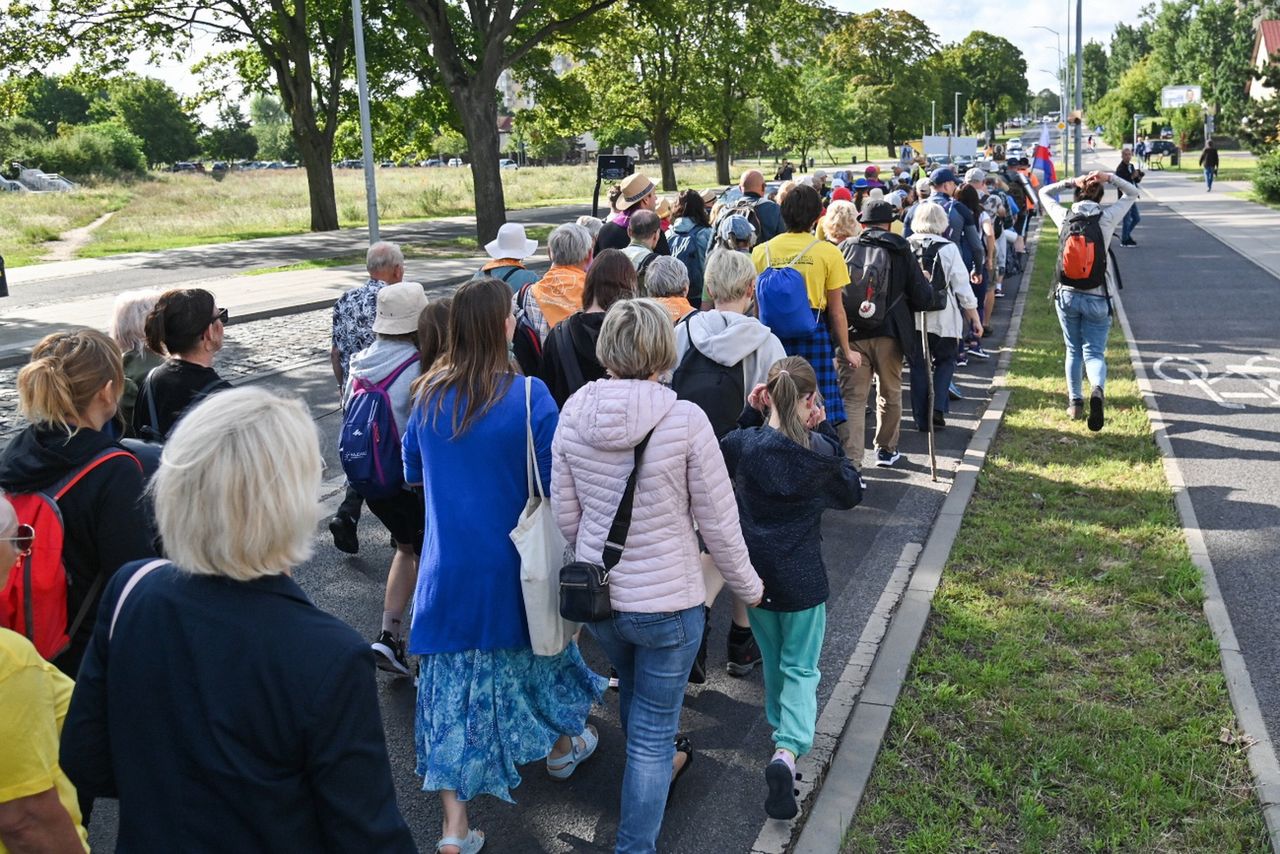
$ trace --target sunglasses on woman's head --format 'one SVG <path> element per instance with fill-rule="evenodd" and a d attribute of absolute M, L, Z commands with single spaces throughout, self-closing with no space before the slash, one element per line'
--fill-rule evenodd
<path fill-rule="evenodd" d="M 7 542 L 12 543 L 15 549 L 19 552 L 24 554 L 30 550 L 34 540 L 35 532 L 33 526 L 26 524 L 20 524 L 17 528 L 17 533 L 11 537 L 0 537 L 0 542 Z"/>

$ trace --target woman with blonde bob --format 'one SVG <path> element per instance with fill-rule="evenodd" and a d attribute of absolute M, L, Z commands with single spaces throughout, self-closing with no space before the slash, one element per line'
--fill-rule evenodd
<path fill-rule="evenodd" d="M 846 239 L 857 237 L 861 230 L 857 218 L 859 212 L 852 201 L 837 200 L 830 203 L 827 208 L 826 213 L 820 224 L 823 234 L 827 240 L 837 245 Z"/>
<path fill-rule="evenodd" d="M 29 425 L 14 437 L 0 455 L 0 489 L 17 495 L 44 492 L 55 496 L 64 534 L 60 553 L 68 575 L 66 598 L 67 642 L 59 649 L 36 644 L 52 663 L 74 679 L 89 639 L 103 586 L 124 563 L 155 555 L 149 521 L 142 502 L 143 480 L 141 463 L 112 437 L 109 427 L 116 415 L 125 377 L 119 348 L 107 335 L 90 330 L 50 334 L 33 349 L 29 363 L 17 375 L 19 410 Z M 42 541 L 51 531 L 38 532 Z M 9 598 L 6 607 L 16 604 Z"/>
<path fill-rule="evenodd" d="M 666 802 L 676 779 L 690 767 L 694 751 L 688 739 L 675 740 L 686 682 L 703 634 L 705 593 L 695 522 L 719 571 L 734 594 L 754 606 L 763 591 L 742 537 L 734 495 L 712 426 L 698 405 L 681 399 L 658 379 L 676 366 L 675 334 L 668 311 L 656 300 L 638 299 L 616 302 L 604 318 L 596 351 L 610 378 L 588 383 L 567 400 L 553 444 L 552 493 L 558 524 L 579 560 L 599 563 L 630 472 L 637 469 L 632 518 L 622 556 L 608 577 L 613 616 L 586 626 L 603 648 L 619 675 L 620 717 L 628 741 L 616 852 L 655 852 Z"/>
<path fill-rule="evenodd" d="M 304 403 L 259 388 L 232 389 L 196 406 L 169 437 L 153 484 L 160 531 L 171 559 L 126 565 L 108 585 L 65 725 L 61 753 L 66 773 L 83 794 L 118 798 L 120 850 L 416 851 L 412 837 L 397 808 L 376 695 L 373 653 L 356 632 L 312 604 L 290 575 L 309 556 L 319 511 L 321 460 L 316 430 Z"/>

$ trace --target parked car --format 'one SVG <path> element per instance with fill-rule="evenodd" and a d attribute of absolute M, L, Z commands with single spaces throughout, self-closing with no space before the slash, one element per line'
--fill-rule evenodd
<path fill-rule="evenodd" d="M 519 169 L 519 165 L 515 160 L 508 158 L 502 158 L 498 161 L 500 169 Z"/>
<path fill-rule="evenodd" d="M 396 166 L 395 162 L 389 160 L 385 160 L 380 162 L 380 168 L 392 168 Z"/>
<path fill-rule="evenodd" d="M 1008 142 L 1006 146 L 1006 152 L 1010 154 L 1016 152 L 1021 153 L 1023 149 L 1023 145 L 1020 138 L 1015 137 Z"/>
<path fill-rule="evenodd" d="M 1166 127 L 1161 130 L 1160 137 L 1163 140 L 1172 140 L 1173 136 L 1173 131 L 1171 127 Z"/>
<path fill-rule="evenodd" d="M 183 161 L 184 162 L 178 162 L 173 164 L 170 171 L 174 173 L 187 172 L 194 172 L 198 171 L 195 163 Z"/>
<path fill-rule="evenodd" d="M 452 157 L 448 162 L 448 166 L 453 167 L 463 167 L 463 161 L 457 157 Z"/>
<path fill-rule="evenodd" d="M 211 171 L 216 172 L 224 172 L 229 171 L 230 167 L 228 163 L 223 161 L 214 161 L 211 165 Z"/>
<path fill-rule="evenodd" d="M 427 167 L 440 167 L 443 165 L 441 160 L 438 158 L 430 158 L 422 162 L 422 166 Z"/>

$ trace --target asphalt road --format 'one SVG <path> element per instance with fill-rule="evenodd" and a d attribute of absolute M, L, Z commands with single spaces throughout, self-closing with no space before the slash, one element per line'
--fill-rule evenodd
<path fill-rule="evenodd" d="M 4 301 L 4 309 L 32 306 L 111 293 L 131 288 L 162 288 L 228 276 L 244 271 L 282 266 L 319 258 L 328 258 L 364 252 L 368 244 L 367 230 L 360 228 L 323 233 L 313 233 L 152 252 L 115 255 L 104 259 L 119 268 L 110 274 L 94 273 L 24 281 L 26 274 L 41 276 L 37 268 L 18 268 L 11 272 L 10 296 Z M 473 217 L 461 217 L 444 220 L 427 220 L 382 227 L 380 234 L 385 239 L 403 242 L 474 237 Z M 582 204 L 508 211 L 508 221 L 526 223 L 563 223 L 590 212 L 590 206 Z"/>
<path fill-rule="evenodd" d="M 1134 233 L 1137 249 L 1119 249 L 1124 282 L 1123 302 L 1171 439 L 1272 739 L 1280 735 L 1280 632 L 1276 631 L 1280 600 L 1277 570 L 1280 565 L 1280 338 L 1280 306 L 1275 299 L 1280 280 L 1164 206 L 1143 202 L 1143 220 Z"/>
<path fill-rule="evenodd" d="M 906 543 L 924 543 L 944 495 L 943 490 L 984 408 L 996 361 L 993 345 L 988 361 L 973 360 L 956 377 L 968 400 L 954 404 L 947 429 L 937 434 L 941 484 L 929 483 L 925 436 L 905 424 L 900 445 L 905 457 L 895 469 L 867 468 L 868 490 L 863 505 L 848 513 L 827 513 L 824 525 L 824 551 L 831 576 L 827 634 L 821 664 L 820 704 L 825 703 Z M 695 743 L 696 759 L 667 814 L 659 847 L 664 852 L 749 851 L 764 823 L 762 769 L 772 750 L 770 729 L 762 715 L 762 682 L 758 672 L 739 680 L 723 672 L 730 602 L 723 595 L 712 616 L 708 684 L 689 687 L 681 727 Z M 537 763 L 526 768 L 515 806 L 484 797 L 470 805 L 473 825 L 489 834 L 487 850 L 506 852 L 603 852 L 613 850 L 625 748 L 618 726 L 616 694 L 610 693 L 591 717 L 601 734 L 599 753 L 566 783 L 553 783 Z M 335 551 L 323 526 L 318 529 L 315 556 L 295 571 L 300 583 L 316 603 L 371 638 L 378 626 L 385 578 L 392 553 L 386 535 L 376 520 L 366 516 L 361 525 L 361 553 L 350 557 Z M 438 796 L 422 792 L 414 769 L 413 720 L 415 696 L 410 681 L 380 675 L 379 696 L 400 806 L 422 851 L 432 851 L 441 826 Z M 305 398 L 316 418 L 327 463 L 326 478 L 338 473 L 333 453 L 338 427 L 336 390 L 327 366 L 321 361 L 261 381 Z M 90 828 L 94 847 L 110 850 L 114 843 L 115 804 L 100 801 Z M 1011 296 L 998 301 L 993 341 L 1003 341 L 1018 285 L 1016 279 L 1005 286 Z M 608 666 L 598 648 L 587 638 L 583 654 L 602 673 Z M 230 329 L 229 338 L 252 335 L 255 323 Z M 273 337 L 262 346 L 277 349 L 283 344 Z"/>

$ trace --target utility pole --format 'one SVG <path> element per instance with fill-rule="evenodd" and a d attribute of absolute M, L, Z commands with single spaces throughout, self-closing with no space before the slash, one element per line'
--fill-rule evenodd
<path fill-rule="evenodd" d="M 958 99 L 961 93 L 958 91 L 954 93 L 954 114 L 953 135 L 959 135 L 960 131 L 960 126 L 958 104 Z"/>
<path fill-rule="evenodd" d="M 1083 90 L 1082 39 L 1082 0 L 1076 0 L 1076 39 L 1075 62 L 1075 106 L 1079 119 L 1075 125 L 1074 139 L 1075 151 L 1075 172 L 1077 176 L 1083 173 L 1082 160 Z"/>
<path fill-rule="evenodd" d="M 373 158 L 373 147 L 371 131 L 361 4 L 360 0 L 352 0 L 352 6 L 354 30 L 354 45 L 356 62 L 359 108 L 366 192 L 369 242 L 371 246 L 379 240 L 379 231 L 376 186 Z"/>
<path fill-rule="evenodd" d="M 936 100 L 931 100 L 931 123 L 930 127 L 931 131 L 931 135 L 936 135 Z"/>

